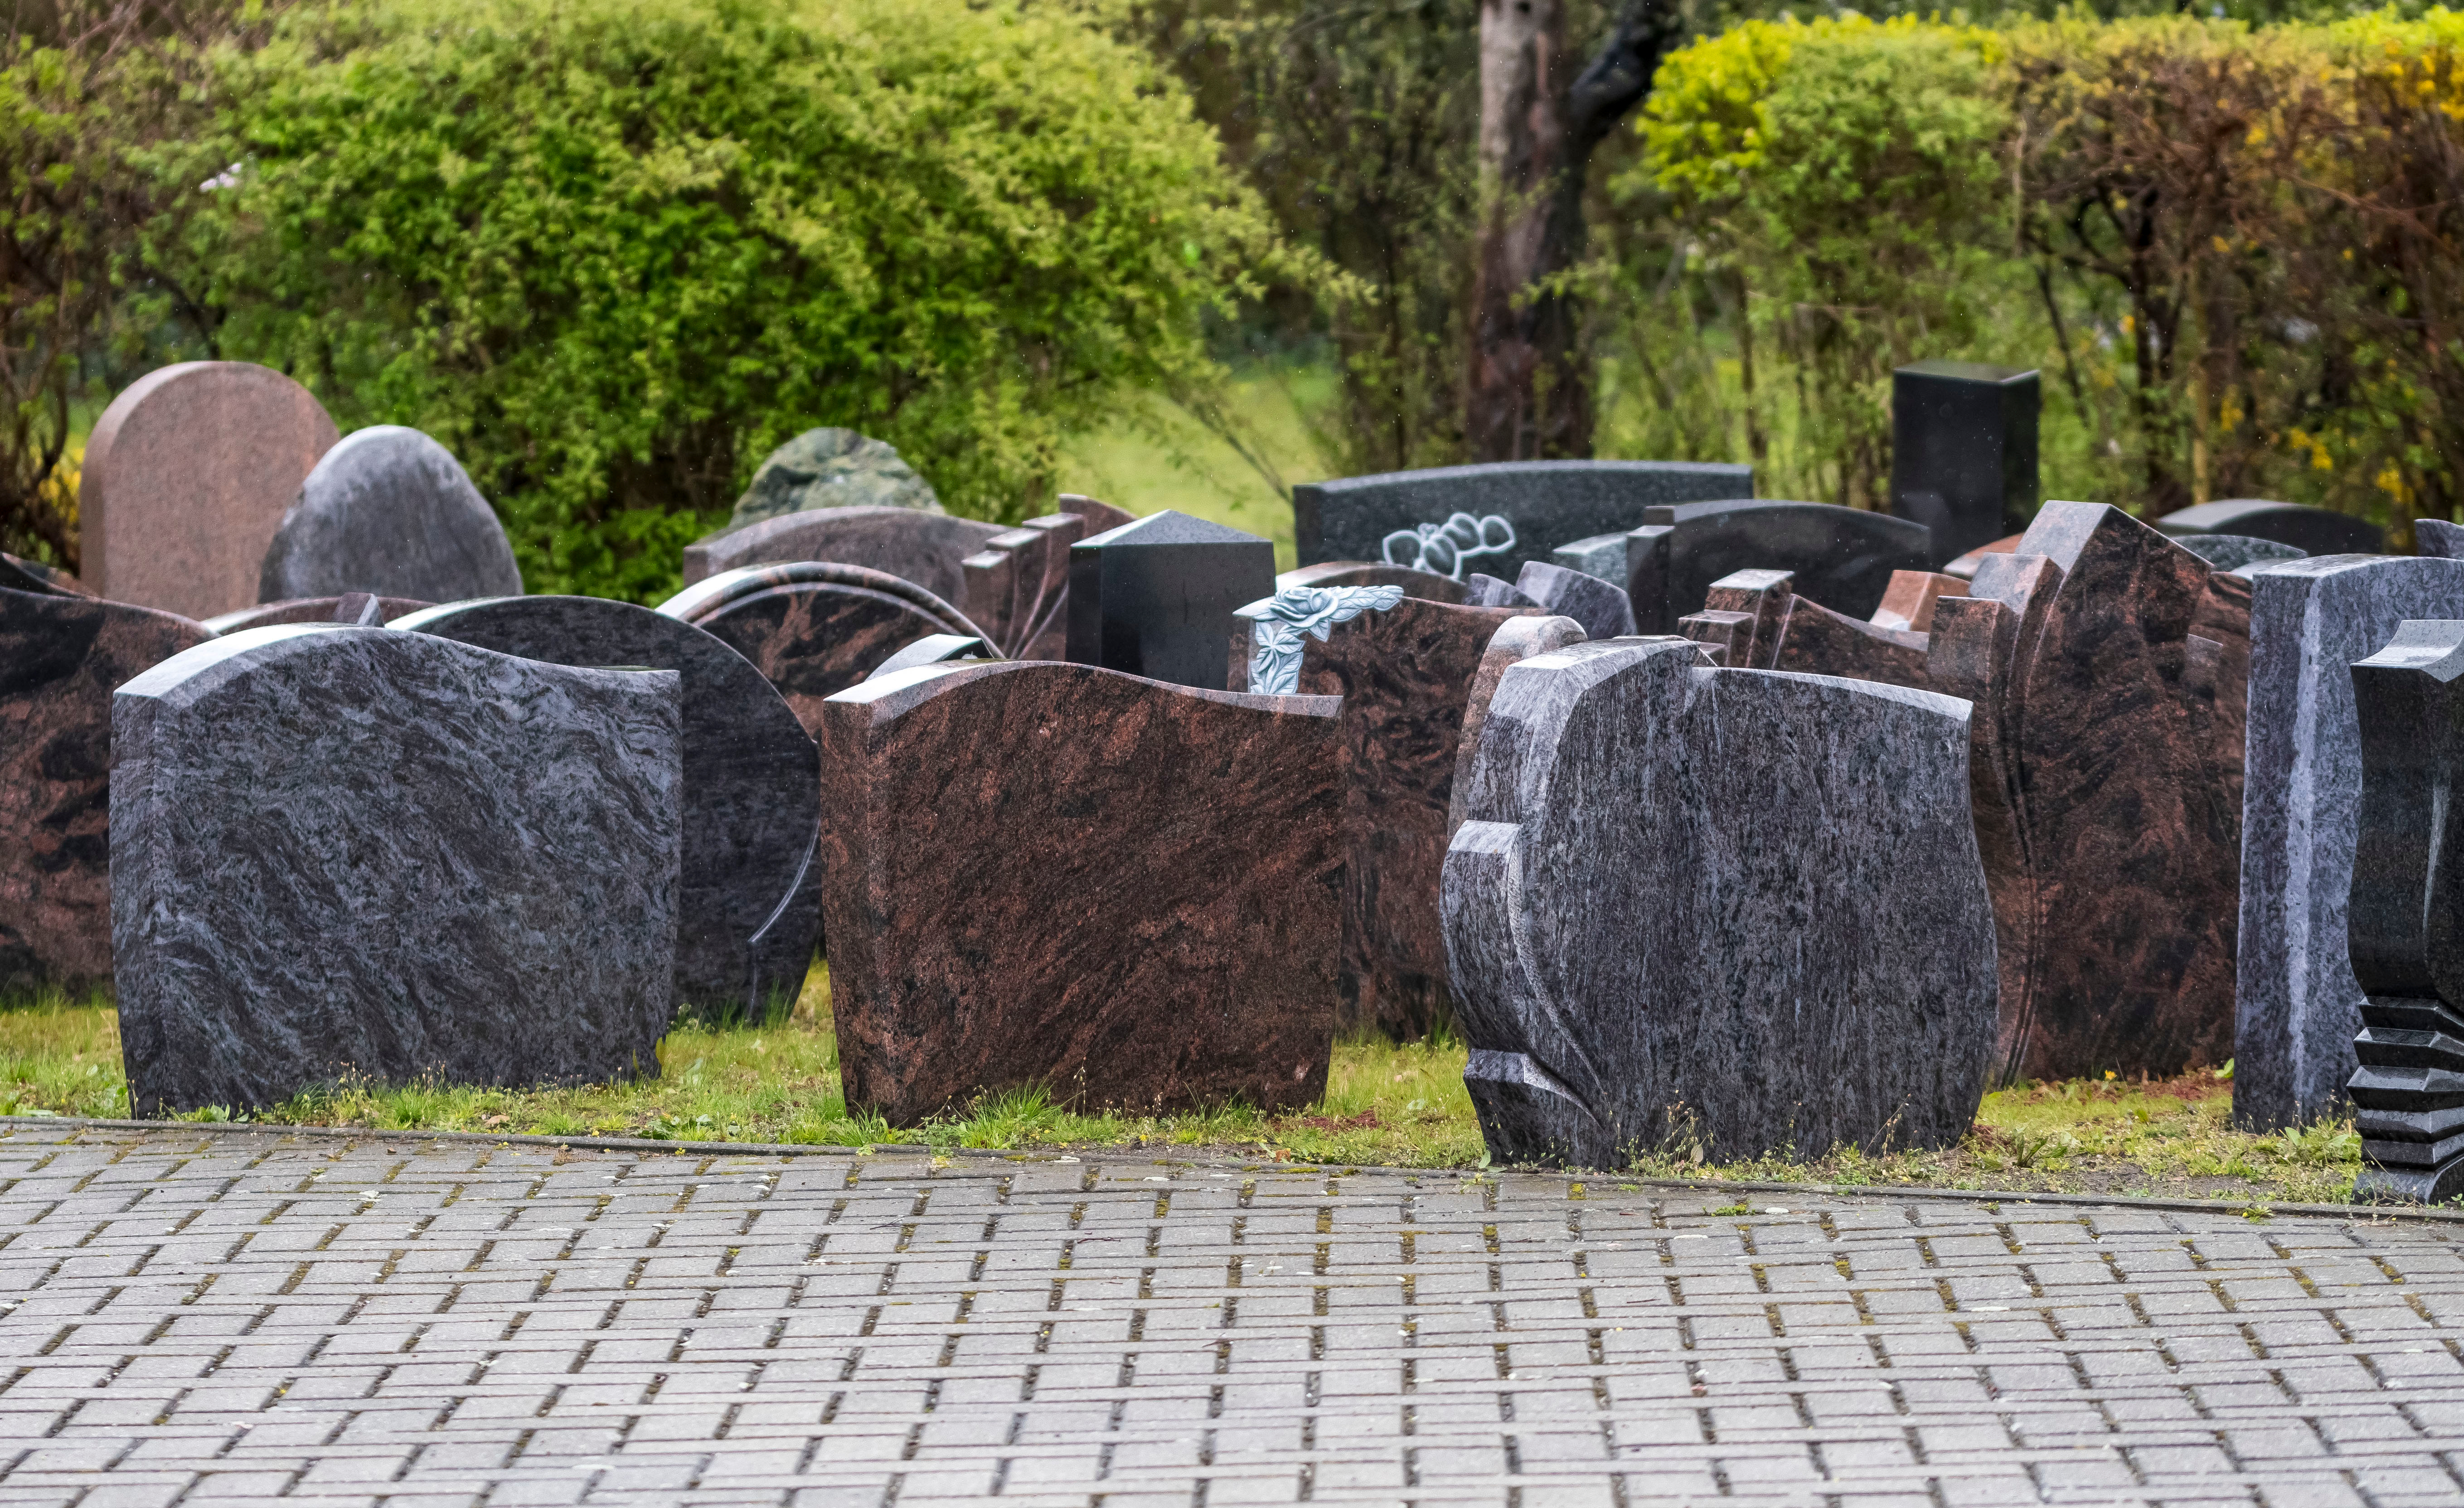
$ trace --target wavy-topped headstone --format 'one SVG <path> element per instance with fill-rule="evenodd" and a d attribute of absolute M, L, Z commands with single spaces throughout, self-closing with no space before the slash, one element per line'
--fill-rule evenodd
<path fill-rule="evenodd" d="M 1298 486 L 1292 490 L 1298 560 L 1304 565 L 1335 560 L 1381 560 L 1386 536 L 1464 514 L 1476 520 L 1501 516 L 1516 541 L 1505 554 L 1476 557 L 1479 570 L 1511 581 L 1527 562 L 1549 562 L 1559 546 L 1639 525 L 1652 505 L 1753 496 L 1752 468 L 1727 464 L 1637 461 L 1523 461 L 1388 472 Z"/>
<path fill-rule="evenodd" d="M 212 636 L 202 624 L 176 615 L 75 595 L 0 590 L 0 991 L 55 986 L 75 993 L 109 983 L 111 973 L 109 813 L 112 694 L 117 686 Z"/>
<path fill-rule="evenodd" d="M 2345 1087 L 2356 1067 L 2353 1040 L 2363 1025 L 2364 993 L 2353 972 L 2345 932 L 2364 774 L 2354 666 L 2388 643 L 2406 620 L 2464 619 L 2464 560 L 2377 556 L 2335 556 L 2296 559 L 2252 572 L 2253 594 L 2234 1041 L 2233 1119 L 2245 1130 L 2267 1131 L 2300 1126 L 2345 1108 Z"/>
<path fill-rule="evenodd" d="M 2365 1164 L 2355 1188 L 2355 1198 L 2443 1203 L 2464 1192 L 2464 871 L 2456 860 L 2464 841 L 2464 798 L 2456 779 L 2464 750 L 2464 620 L 2404 621 L 2385 646 L 2350 666 L 2362 770 L 2345 929 L 2352 975 L 2364 994 L 2347 1093 L 2356 1106 Z"/>
<path fill-rule="evenodd" d="M 388 623 L 436 604 L 425 600 L 379 597 L 363 592 L 273 602 L 220 615 L 206 621 L 205 626 L 219 636 L 251 628 L 312 623 L 356 622 L 368 601 L 375 601 L 378 623 Z M 347 603 L 351 612 L 348 617 L 340 617 Z"/>
<path fill-rule="evenodd" d="M 134 1112 L 145 1117 L 204 1107 L 256 1108 L 343 1079 L 519 1086 L 577 1084 L 657 1072 L 656 1047 L 671 1015 L 683 781 L 680 692 L 674 672 L 568 668 L 384 627 L 281 625 L 213 639 L 137 676 L 114 695 L 111 813 L 112 934 L 123 1053 Z"/>
<path fill-rule="evenodd" d="M 938 634 L 992 639 L 950 603 L 903 578 L 863 567 L 830 562 L 802 561 L 738 568 L 696 582 L 659 605 L 657 612 L 705 630 L 752 663 L 779 691 L 808 734 L 818 739 L 823 700 L 865 680 L 880 665 L 917 638 Z"/>
<path fill-rule="evenodd" d="M 1335 704 L 1327 698 L 1254 696 L 1169 686 L 1091 667 L 1044 661 L 925 666 L 886 675 L 826 701 L 821 743 L 835 778 L 825 797 L 825 912 L 845 1099 L 909 1126 L 987 1093 L 1040 1084 L 1057 1102 L 1147 1112 L 1240 1102 L 1265 1111 L 1310 1104 L 1324 1095 L 1336 1006 L 1342 781 Z"/>
<path fill-rule="evenodd" d="M 1227 685 L 1226 647 L 1237 609 L 1274 594 L 1274 553 L 1271 541 L 1168 509 L 1068 546 L 1065 647 L 1068 660 L 1181 686 L 1221 690 Z"/>
<path fill-rule="evenodd" d="M 2154 520 L 2155 528 L 2169 536 L 2220 535 L 2253 537 L 2292 546 L 2309 555 L 2377 554 L 2385 551 L 2385 532 L 2366 519 L 2320 508 L 2281 501 L 2244 498 L 2218 500 L 2173 512 Z"/>
<path fill-rule="evenodd" d="M 379 425 L 346 435 L 318 461 L 263 555 L 256 601 L 268 604 L 357 592 L 433 602 L 520 594 L 523 583 L 503 526 L 456 459 L 440 444 L 416 428 Z"/>
<path fill-rule="evenodd" d="M 947 601 L 959 601 L 966 586 L 961 562 L 1004 531 L 1000 525 L 906 507 L 866 506 L 805 510 L 764 518 L 721 531 L 688 545 L 683 552 L 683 583 L 688 586 L 721 573 L 749 566 L 812 560 L 856 565 L 900 577 Z"/>
<path fill-rule="evenodd" d="M 245 362 L 182 362 L 148 374 L 119 394 L 97 421 L 80 466 L 81 566 L 86 582 L 100 597 L 202 619 L 257 602 L 262 560 L 281 520 L 316 464 L 339 441 L 335 423 L 308 390 L 277 371 Z"/>
<path fill-rule="evenodd" d="M 1794 592 L 1853 620 L 1870 620 L 1897 570 L 1929 570 L 1931 546 L 1925 526 L 1891 515 L 1822 503 L 1761 500 L 1691 502 L 1652 508 L 1628 535 L 1624 584 L 1641 633 L 1674 633 L 1679 620 L 1705 607 L 1711 585 L 1740 570 L 1785 570 L 1795 578 Z"/>
<path fill-rule="evenodd" d="M 796 999 L 813 959 L 819 920 L 819 876 L 814 868 L 819 815 L 819 753 L 791 710 L 759 671 L 728 645 L 695 626 L 635 604 L 592 598 L 541 596 L 450 603 L 394 621 L 393 628 L 441 637 L 504 654 L 562 666 L 648 667 L 679 673 L 682 690 L 683 853 L 674 955 L 674 1003 L 721 1016 L 758 1013 L 774 1001 Z"/>
<path fill-rule="evenodd" d="M 1994 926 L 1968 807 L 1968 704 L 1922 691 L 1819 677 L 1702 667 L 1692 641 L 1658 639 L 1573 645 L 1506 667 L 1485 714 L 1442 880 L 1442 924 L 1469 1062 L 1465 1076 L 1492 1158 L 1608 1169 L 1625 1167 L 1639 1152 L 1699 1149 L 1715 1162 L 1855 1147 L 1947 1147 L 1966 1135 L 1980 1102 L 1995 1021 Z"/>

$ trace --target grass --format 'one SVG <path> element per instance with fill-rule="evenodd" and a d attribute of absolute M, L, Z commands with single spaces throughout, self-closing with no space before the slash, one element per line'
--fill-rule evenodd
<path fill-rule="evenodd" d="M 1486 1161 L 1462 1074 L 1465 1051 L 1454 1042 L 1339 1044 L 1324 1101 L 1303 1113 L 1267 1116 L 1242 1106 L 1167 1117 L 1079 1112 L 1032 1088 L 987 1095 L 957 1116 L 906 1130 L 848 1109 L 840 1094 L 825 973 L 817 970 L 803 997 L 773 1021 L 742 1027 L 677 1026 L 663 1042 L 658 1079 L 539 1092 L 455 1086 L 347 1083 L 299 1096 L 254 1118 L 308 1126 L 828 1145 L 920 1144 L 941 1148 L 1182 1148 L 1315 1164 L 1465 1168 Z M 2315 1203 L 2345 1202 L 2360 1164 L 2359 1136 L 2342 1120 L 2264 1136 L 2230 1127 L 2231 1082 L 2220 1072 L 2141 1084 L 2111 1079 L 2029 1084 L 1987 1096 L 1971 1133 L 1955 1148 L 1713 1163 L 1683 1150 L 1640 1157 L 1625 1172 L 1640 1176 L 1989 1189 Z M 0 1114 L 119 1117 L 128 1114 L 115 1013 L 108 1003 L 47 996 L 0 1007 Z M 187 1119 L 229 1120 L 231 1112 L 209 1108 Z"/>

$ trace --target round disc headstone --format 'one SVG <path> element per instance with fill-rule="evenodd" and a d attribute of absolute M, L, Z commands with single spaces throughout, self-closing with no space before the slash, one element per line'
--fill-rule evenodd
<path fill-rule="evenodd" d="M 543 596 L 450 603 L 394 620 L 390 627 L 443 637 L 518 657 L 575 667 L 660 668 L 679 671 L 683 683 L 684 803 L 682 883 L 676 959 L 676 1003 L 725 1012 L 796 998 L 814 955 L 820 918 L 815 855 L 820 796 L 817 750 L 783 700 L 754 667 L 720 641 L 687 623 L 634 604 L 592 598 Z"/>
<path fill-rule="evenodd" d="M 98 596 L 201 619 L 254 603 L 265 551 L 307 475 L 339 438 L 335 423 L 308 390 L 278 372 L 248 362 L 184 362 L 153 372 L 123 390 L 104 411 L 91 434 L 81 467 L 79 493 L 83 578 Z"/>
<path fill-rule="evenodd" d="M 355 431 L 333 447 L 309 473 L 262 558 L 257 600 L 266 603 L 356 592 L 438 602 L 516 595 L 524 587 L 503 527 L 454 457 L 429 435 L 401 426 L 380 426 Z"/>

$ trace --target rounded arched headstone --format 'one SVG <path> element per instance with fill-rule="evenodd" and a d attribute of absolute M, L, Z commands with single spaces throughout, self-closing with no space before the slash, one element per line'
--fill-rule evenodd
<path fill-rule="evenodd" d="M 352 622 L 369 594 L 347 594 L 339 596 L 281 601 L 220 615 L 206 621 L 204 626 L 217 635 L 229 635 L 251 628 L 295 623 Z M 379 622 L 385 623 L 433 605 L 429 601 L 389 598 L 375 598 Z M 340 617 L 347 602 L 355 609 L 354 618 Z"/>
<path fill-rule="evenodd" d="M 339 439 L 336 425 L 312 394 L 283 374 L 247 362 L 185 362 L 154 371 L 121 392 L 97 422 L 82 461 L 79 492 L 82 569 L 86 583 L 100 597 L 200 619 L 253 604 L 266 550 L 303 480 Z"/>
<path fill-rule="evenodd" d="M 75 992 L 106 983 L 111 975 L 109 816 L 111 699 L 115 688 L 156 665 L 212 637 L 203 625 L 173 614 L 75 595 L 0 590 L 0 991 L 55 986 Z"/>
<path fill-rule="evenodd" d="M 540 596 L 450 603 L 394 620 L 390 627 L 446 638 L 510 655 L 565 666 L 650 667 L 678 671 L 683 685 L 684 803 L 682 882 L 675 963 L 675 1003 L 726 1014 L 797 996 L 814 954 L 821 905 L 814 861 L 820 797 L 817 750 L 787 706 L 759 671 L 726 645 L 696 628 L 635 604 L 583 597 Z"/>
<path fill-rule="evenodd" d="M 995 640 L 940 598 L 897 576 L 836 562 L 803 561 L 741 568 L 706 579 L 661 604 L 658 613 L 699 626 L 735 649 L 770 680 L 809 733 L 819 733 L 822 700 L 861 683 L 885 661 L 918 638 L 938 633 Z"/>
<path fill-rule="evenodd" d="M 720 573 L 751 565 L 813 560 L 858 565 L 903 578 L 954 603 L 963 597 L 966 583 L 961 562 L 1004 532 L 1004 526 L 905 507 L 871 506 L 808 510 L 762 519 L 726 530 L 685 547 L 683 579 L 688 586 Z"/>
<path fill-rule="evenodd" d="M 333 447 L 308 474 L 262 558 L 256 601 L 263 603 L 360 592 L 431 602 L 520 594 L 522 580 L 502 525 L 457 461 L 443 446 L 417 429 L 381 425 L 355 431 Z"/>

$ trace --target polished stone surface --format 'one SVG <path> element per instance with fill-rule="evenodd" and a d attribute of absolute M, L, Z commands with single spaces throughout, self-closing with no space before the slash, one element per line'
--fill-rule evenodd
<path fill-rule="evenodd" d="M 2378 651 L 2407 619 L 2464 619 L 2464 560 L 2341 555 L 2294 560 L 2254 572 L 2234 1046 L 2233 1113 L 2236 1126 L 2268 1132 L 2343 1111 L 2365 999 L 2349 960 L 2345 925 L 2364 775 L 2352 666 Z"/>
<path fill-rule="evenodd" d="M 266 549 L 310 471 L 339 439 L 335 424 L 309 390 L 276 371 L 244 362 L 182 362 L 151 372 L 120 393 L 96 422 L 81 463 L 79 496 L 83 577 L 100 597 L 202 619 L 255 603 Z"/>
<path fill-rule="evenodd" d="M 991 635 L 990 643 L 1007 659 L 1067 660 L 1070 548 L 1080 540 L 1122 526 L 1106 520 L 1120 512 L 1093 503 L 1087 514 L 1063 513 L 1032 519 L 1015 530 L 999 532 L 962 562 L 961 593 L 951 600 Z"/>
<path fill-rule="evenodd" d="M 1640 523 L 1649 505 L 1753 495 L 1752 468 L 1722 464 L 1637 461 L 1530 461 L 1453 467 L 1375 474 L 1297 486 L 1292 491 L 1298 558 L 1303 565 L 1340 559 L 1378 560 L 1385 536 L 1427 523 L 1441 523 L 1456 513 L 1505 517 L 1518 541 L 1512 554 L 1479 558 L 1480 569 L 1510 581 L 1527 561 L 1549 561 L 1557 546 Z"/>
<path fill-rule="evenodd" d="M 1549 615 L 1572 618 L 1582 624 L 1589 638 L 1601 639 L 1632 635 L 1637 631 L 1635 614 L 1623 586 L 1557 563 L 1535 561 L 1525 564 L 1515 583 L 1516 590 Z"/>
<path fill-rule="evenodd" d="M 434 602 L 518 594 L 524 589 L 509 540 L 494 511 L 449 450 L 422 431 L 394 425 L 357 429 L 328 450 L 310 472 L 264 555 L 256 598 L 261 604 L 359 592 Z"/>
<path fill-rule="evenodd" d="M 716 1016 L 757 1012 L 771 1002 L 798 996 L 814 955 L 819 919 L 819 876 L 814 869 L 820 802 L 817 749 L 781 697 L 755 667 L 710 633 L 646 607 L 594 598 L 544 596 L 451 603 L 395 621 L 394 629 L 442 637 L 502 654 L 561 666 L 643 667 L 678 672 L 682 698 L 682 863 L 674 945 L 674 1005 Z"/>
<path fill-rule="evenodd" d="M 891 656 L 865 677 L 868 681 L 917 667 L 967 660 L 997 660 L 1002 658 L 979 637 L 951 634 L 932 634 L 914 641 Z"/>
<path fill-rule="evenodd" d="M 2362 769 L 2346 926 L 2351 972 L 2364 995 L 2353 1049 L 2358 1062 L 2347 1087 L 2363 1140 L 2365 1165 L 2355 1196 L 2443 1202 L 2464 1192 L 2464 876 L 2455 860 L 2464 836 L 2464 800 L 2457 799 L 2457 765 L 2464 736 L 2464 620 L 2404 621 L 2385 645 L 2350 667 Z"/>
<path fill-rule="evenodd" d="M 362 593 L 275 601 L 206 619 L 204 625 L 217 636 L 251 628 L 294 623 L 334 622 L 347 600 L 366 599 L 370 594 Z M 377 596 L 379 622 L 387 623 L 435 604 L 429 601 Z"/>
<path fill-rule="evenodd" d="M 1965 580 L 1973 579 L 1977 569 L 1988 555 L 2013 553 L 2023 535 L 2013 534 L 1970 550 L 1939 568 L 1942 573 Z"/>
<path fill-rule="evenodd" d="M 1643 1149 L 1736 1161 L 1776 1152 L 1954 1145 L 1967 1133 L 1981 1099 L 1995 1023 L 1994 927 L 1968 803 L 1968 707 L 1925 692 L 1822 678 L 1701 667 L 1692 642 L 1658 639 L 1579 645 L 1509 667 L 1487 709 L 1443 876 L 1442 915 L 1463 1038 L 1473 1052 L 1466 1079 L 1493 1158 L 1617 1169 Z"/>
<path fill-rule="evenodd" d="M 2304 505 L 2259 499 L 2224 499 L 2180 510 L 2154 520 L 2154 527 L 2168 535 L 2185 536 L 2195 534 L 2253 536 L 2294 546 L 2310 555 L 2376 554 L 2385 550 L 2385 535 L 2378 526 L 2356 516 Z"/>
<path fill-rule="evenodd" d="M 1710 584 L 1739 570 L 1782 569 L 1796 577 L 1796 592 L 1853 619 L 1867 620 L 1879 605 L 1894 571 L 1928 569 L 1931 549 L 1924 526 L 1885 514 L 1817 503 L 1757 500 L 1692 503 L 1650 509 L 1629 536 L 1627 588 L 1641 633 L 1672 633 L 1677 620 L 1705 606 Z"/>
<path fill-rule="evenodd" d="M 97 595 L 75 576 L 56 567 L 0 552 L 0 588 L 42 594 L 92 598 Z"/>
<path fill-rule="evenodd" d="M 1683 636 L 1721 650 L 1719 663 L 1730 668 L 1779 669 L 1930 689 L 1926 634 L 1852 619 L 1794 594 L 1793 573 L 1773 570 L 1749 570 L 1732 574 L 1711 586 L 1703 610 L 1681 619 L 1676 628 Z M 1926 598 L 1922 583 L 1903 591 L 1902 608 L 1922 613 L 1929 623 L 1942 593 Z M 1942 581 L 1948 579 L 1900 571 L 1892 580 Z"/>
<path fill-rule="evenodd" d="M 1227 645 L 1237 608 L 1274 595 L 1274 546 L 1264 538 L 1170 510 L 1075 542 L 1068 549 L 1065 645 L 1068 661 L 1200 689 L 1223 689 L 1227 683 Z"/>
<path fill-rule="evenodd" d="M 1340 905 L 1342 786 L 1336 703 L 1321 698 L 1265 698 L 1168 686 L 1091 667 L 1040 661 L 913 668 L 845 692 L 825 703 L 822 740 L 828 768 L 823 863 L 834 1011 L 846 1101 L 909 1126 L 985 1093 L 1043 1084 L 1056 1101 L 1147 1111 L 1241 1101 L 1269 1110 L 1313 1104 L 1325 1091 L 1335 1012 Z"/>
<path fill-rule="evenodd" d="M 1950 560 L 2018 527 L 2039 504 L 2038 452 L 2041 384 L 2036 371 L 1934 359 L 1901 367 L 1893 372 L 1890 512 L 1929 528 L 1935 562 Z"/>
<path fill-rule="evenodd" d="M 113 946 L 122 1045 L 135 1114 L 263 1106 L 342 1078 L 517 1086 L 589 1082 L 657 1071 L 656 1046 L 671 1016 L 681 813 L 680 693 L 674 674 L 547 667 L 394 628 L 283 625 L 215 639 L 141 674 L 114 694 L 111 846 Z"/>
<path fill-rule="evenodd" d="M 658 612 L 702 628 L 750 661 L 773 684 L 810 736 L 818 737 L 822 701 L 860 682 L 906 645 L 926 635 L 946 634 L 993 639 L 950 603 L 902 578 L 858 566 L 827 562 L 794 562 L 741 568 L 705 579 L 660 604 Z"/>
<path fill-rule="evenodd" d="M 999 525 L 910 508 L 870 506 L 829 508 L 795 512 L 729 528 L 690 544 L 683 551 L 683 584 L 689 586 L 716 574 L 748 566 L 809 560 L 856 565 L 904 578 L 947 601 L 960 601 L 965 584 L 960 562 L 1004 530 Z"/>
<path fill-rule="evenodd" d="M 1460 604 L 1470 599 L 1463 582 L 1431 573 L 1379 562 L 1334 560 L 1301 567 L 1276 576 L 1277 588 L 1399 585 L 1408 598 Z"/>
<path fill-rule="evenodd" d="M 1310 639 L 1325 641 L 1334 628 L 1366 613 L 1389 611 L 1406 599 L 1400 586 L 1349 586 L 1341 587 L 1282 587 L 1271 597 L 1238 609 L 1232 642 L 1235 656 L 1243 655 L 1243 628 L 1246 629 L 1245 664 L 1227 664 L 1227 689 L 1272 695 L 1298 694 L 1305 647 Z"/>
<path fill-rule="evenodd" d="M 1929 633 L 1938 602 L 1944 598 L 1968 596 L 1969 579 L 1936 572 L 1894 571 L 1885 589 L 1883 599 L 1868 622 L 1875 627 L 1900 632 Z"/>
<path fill-rule="evenodd" d="M 191 620 L 141 607 L 57 593 L 39 594 L 0 589 L 0 992 L 56 986 L 74 994 L 109 983 L 111 974 L 109 819 L 111 699 L 114 688 L 160 662 L 209 640 L 209 630 Z"/>
<path fill-rule="evenodd" d="M 1449 842 L 1465 819 L 1464 794 L 1467 789 L 1470 763 L 1476 754 L 1481 730 L 1505 670 L 1520 661 L 1586 641 L 1580 625 L 1569 618 L 1543 616 L 1522 616 L 1510 618 L 1497 629 L 1483 651 L 1468 691 L 1458 742 L 1457 763 L 1448 802 L 1446 835 Z"/>
<path fill-rule="evenodd" d="M 2447 558 L 2464 557 L 2464 526 L 2439 519 L 2418 518 L 2412 524 L 2416 553 L 2422 557 Z"/>
<path fill-rule="evenodd" d="M 2183 546 L 2201 557 L 2214 570 L 2233 571 L 2283 560 L 2302 558 L 2309 553 L 2293 545 L 2253 536 L 2223 534 L 2182 534 L 2175 536 Z"/>
<path fill-rule="evenodd" d="M 732 512 L 731 527 L 799 512 L 881 505 L 937 514 L 944 511 L 931 486 L 887 443 L 849 429 L 825 426 L 806 430 L 778 448 L 764 460 Z"/>

